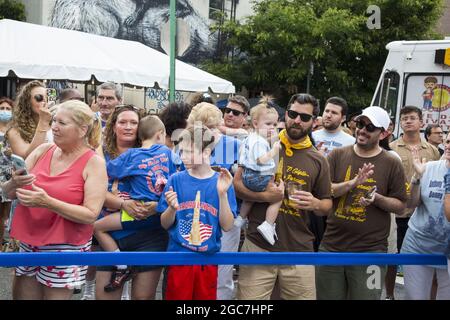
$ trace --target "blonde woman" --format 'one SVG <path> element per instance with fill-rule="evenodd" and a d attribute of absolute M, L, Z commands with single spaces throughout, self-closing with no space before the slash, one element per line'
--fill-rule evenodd
<path fill-rule="evenodd" d="M 34 150 L 26 159 L 27 175 L 22 169 L 14 173 L 12 179 L 8 181 L 4 187 L 5 191 L 11 199 L 17 198 L 20 203 L 17 207 L 12 222 L 11 236 L 21 242 L 20 251 L 24 253 L 29 252 L 83 252 L 89 250 L 95 222 L 105 200 L 107 185 L 107 177 L 104 160 L 93 151 L 99 145 L 101 126 L 94 114 L 86 104 L 79 101 L 71 100 L 60 105 L 52 123 L 52 130 L 54 137 L 54 144 L 43 144 Z M 24 266 L 16 267 L 13 285 L 13 300 L 57 300 L 70 299 L 73 294 L 73 289 L 83 283 L 87 266 Z"/>

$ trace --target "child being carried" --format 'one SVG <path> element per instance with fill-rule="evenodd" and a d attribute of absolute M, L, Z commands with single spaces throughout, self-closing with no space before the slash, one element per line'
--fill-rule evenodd
<path fill-rule="evenodd" d="M 276 167 L 274 158 L 278 157 L 280 146 L 280 142 L 276 141 L 271 149 L 269 141 L 278 136 L 276 131 L 278 120 L 278 112 L 273 108 L 263 102 L 252 108 L 250 113 L 252 126 L 254 130 L 244 141 L 240 151 L 239 165 L 243 168 L 242 180 L 244 185 L 252 191 L 257 192 L 265 191 L 269 183 L 274 180 L 274 175 Z M 273 246 L 277 237 L 275 229 L 275 223 L 282 201 L 271 203 L 267 209 L 265 221 L 257 227 L 258 232 Z M 251 209 L 253 202 L 243 201 L 241 207 L 239 216 L 235 219 L 235 225 L 241 227 L 245 224 L 247 216 Z"/>

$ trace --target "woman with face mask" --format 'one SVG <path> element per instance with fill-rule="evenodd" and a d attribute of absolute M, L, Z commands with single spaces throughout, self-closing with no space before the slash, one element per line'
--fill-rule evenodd
<path fill-rule="evenodd" d="M 3 143 L 4 139 L 4 135 L 10 122 L 12 118 L 12 111 L 14 106 L 14 102 L 10 99 L 5 97 L 1 97 L 0 100 L 0 147 L 3 152 L 4 145 Z M 10 201 L 3 201 L 0 196 L 0 248 L 6 250 L 6 241 L 4 241 L 4 228 L 5 220 L 7 219 L 10 208 Z M 3 177 L 0 177 L 1 182 L 2 178 L 7 179 L 9 178 L 7 173 L 3 173 L 0 168 L 0 173 Z M 2 164 L 0 162 L 0 166 L 3 168 Z"/>
<path fill-rule="evenodd" d="M 13 100 L 10 99 L 5 97 L 1 97 L 0 100 L 0 140 L 2 141 L 8 125 L 12 118 L 12 113 L 14 104 Z"/>

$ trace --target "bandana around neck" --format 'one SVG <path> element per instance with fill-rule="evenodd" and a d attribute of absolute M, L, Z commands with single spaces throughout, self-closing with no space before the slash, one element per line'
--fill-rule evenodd
<path fill-rule="evenodd" d="M 304 149 L 312 147 L 312 144 L 310 139 L 309 136 L 305 136 L 307 137 L 301 142 L 296 144 L 291 144 L 288 138 L 286 129 L 285 129 L 280 132 L 279 137 L 281 143 L 285 146 L 285 150 L 286 156 L 290 157 L 294 154 L 293 153 L 292 149 L 298 149 L 296 150 Z"/>

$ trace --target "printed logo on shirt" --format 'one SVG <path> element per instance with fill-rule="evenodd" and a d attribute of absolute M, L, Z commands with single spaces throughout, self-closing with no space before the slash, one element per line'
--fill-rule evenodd
<path fill-rule="evenodd" d="M 153 157 L 141 160 L 141 164 L 138 165 L 138 168 L 142 170 L 148 170 L 146 179 L 148 188 L 149 188 L 150 192 L 160 196 L 167 182 L 167 178 L 169 171 L 168 165 L 169 159 L 165 153 L 161 154 Z"/>
<path fill-rule="evenodd" d="M 179 210 L 186 209 L 193 209 L 192 219 L 180 219 L 178 229 L 180 234 L 189 244 L 181 244 L 192 250 L 197 251 L 206 251 L 208 248 L 208 246 L 201 247 L 203 243 L 210 239 L 213 233 L 213 226 L 205 223 L 200 220 L 202 207 L 213 211 L 217 214 L 217 210 L 212 210 L 210 209 L 214 209 L 208 204 L 201 202 L 201 192 L 197 190 L 195 201 L 191 201 L 180 204 Z M 186 217 L 187 218 L 191 216 L 189 213 Z"/>
<path fill-rule="evenodd" d="M 193 228 L 193 221 L 184 220 L 180 220 L 179 222 L 180 224 L 180 228 L 179 226 L 181 236 L 187 241 L 191 244 L 194 244 L 193 241 L 194 236 L 191 236 L 191 232 Z M 198 229 L 198 233 L 200 241 L 200 243 L 202 243 L 206 241 L 211 237 L 213 228 L 211 225 L 204 224 L 202 221 L 198 221 L 199 228 Z"/>
<path fill-rule="evenodd" d="M 367 216 L 366 207 L 362 206 L 360 202 L 361 198 L 365 197 L 366 193 L 374 186 L 376 186 L 376 181 L 372 177 L 366 180 L 365 184 L 361 184 L 354 188 L 351 192 L 347 193 L 340 197 L 337 209 L 336 208 L 335 215 L 336 217 L 341 219 L 363 223 L 367 220 Z M 348 166 L 344 180 L 344 182 L 351 180 L 354 177 L 351 177 L 351 166 Z"/>
<path fill-rule="evenodd" d="M 428 187 L 430 188 L 439 189 L 441 190 L 430 190 L 429 194 L 429 198 L 434 199 L 442 200 L 444 195 L 442 191 L 443 183 L 443 181 L 441 181 L 431 180 Z"/>

